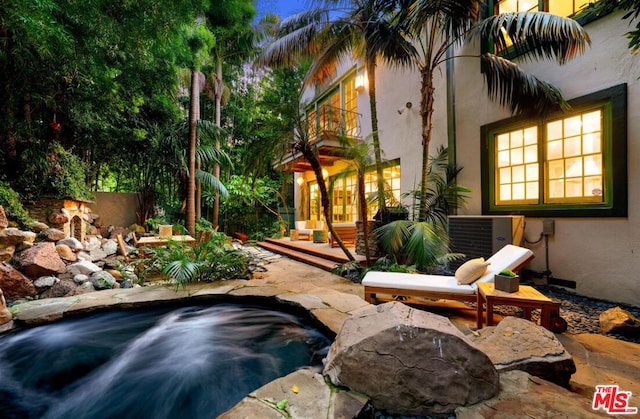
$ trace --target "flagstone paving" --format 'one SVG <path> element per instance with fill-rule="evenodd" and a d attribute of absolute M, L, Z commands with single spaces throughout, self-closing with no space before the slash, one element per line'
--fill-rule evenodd
<path fill-rule="evenodd" d="M 219 281 L 191 285 L 183 289 L 165 285 L 158 285 L 127 289 L 117 289 L 94 292 L 70 297 L 46 299 L 27 302 L 11 307 L 15 321 L 28 324 L 38 324 L 58 320 L 64 317 L 107 308 L 127 308 L 161 302 L 198 302 L 241 297 L 274 298 L 279 302 L 304 308 L 330 331 L 337 334 L 344 321 L 353 313 L 369 305 L 364 301 L 362 286 L 330 273 L 286 258 L 274 258 L 267 267 L 267 271 L 250 280 Z M 571 384 L 574 390 L 590 399 L 597 384 L 618 384 L 621 390 L 632 392 L 631 406 L 640 406 L 640 345 L 621 341 L 605 336 L 592 334 L 570 335 L 565 333 L 557 336 L 574 358 L 577 370 L 572 379 Z M 461 310 L 459 305 L 454 304 L 449 312 L 445 313 L 463 333 L 473 333 L 475 320 L 468 310 Z M 3 330 L 12 327 L 10 322 Z"/>

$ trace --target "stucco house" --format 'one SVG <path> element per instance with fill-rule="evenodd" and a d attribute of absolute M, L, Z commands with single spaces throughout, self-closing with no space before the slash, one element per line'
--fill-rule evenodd
<path fill-rule="evenodd" d="M 509 111 L 488 99 L 478 60 L 461 58 L 442 66 L 437 76 L 432 151 L 440 145 L 446 146 L 457 164 L 463 167 L 458 183 L 472 190 L 466 206 L 458 214 L 483 216 L 520 215 L 525 217 L 524 231 L 525 243 L 537 256 L 529 266 L 532 271 L 551 271 L 553 278 L 575 284 L 576 292 L 584 295 L 640 305 L 640 167 L 636 162 L 640 160 L 640 58 L 629 52 L 624 34 L 630 30 L 620 11 L 583 24 L 593 43 L 584 54 L 562 66 L 546 61 L 520 63 L 527 71 L 557 86 L 572 106 L 571 111 L 541 120 L 513 117 Z M 326 175 L 334 180 L 332 192 L 332 216 L 334 222 L 352 222 L 358 219 L 355 176 L 337 177 L 339 173 L 352 170 L 341 154 L 333 132 L 339 127 L 348 135 L 366 142 L 371 132 L 369 99 L 363 79 L 367 76 L 361 62 L 343 62 L 339 68 L 335 80 L 321 87 L 308 89 L 304 99 L 309 119 L 315 121 L 313 128 Z M 420 82 L 417 73 L 390 69 L 379 63 L 376 78 L 380 141 L 386 162 L 385 181 L 399 200 L 402 193 L 418 188 L 420 180 L 422 146 L 420 133 L 419 96 Z M 296 219 L 320 219 L 319 194 L 313 173 L 299 156 L 292 155 L 285 159 L 284 166 L 296 172 Z M 532 7 L 570 17 L 585 1 L 528 2 L 505 0 L 497 4 L 496 10 L 528 10 Z M 376 190 L 374 170 L 367 174 L 367 193 Z M 553 220 L 552 233 L 541 241 L 544 225 L 546 220 Z M 481 46 L 479 42 L 457 52 L 478 54 Z"/>

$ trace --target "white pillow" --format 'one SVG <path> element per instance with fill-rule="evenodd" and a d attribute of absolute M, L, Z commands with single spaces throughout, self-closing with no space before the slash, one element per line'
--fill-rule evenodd
<path fill-rule="evenodd" d="M 463 264 L 456 270 L 455 275 L 456 280 L 459 285 L 466 284 L 471 284 L 477 280 L 484 275 L 490 262 L 486 262 L 483 258 L 476 258 L 468 261 Z"/>

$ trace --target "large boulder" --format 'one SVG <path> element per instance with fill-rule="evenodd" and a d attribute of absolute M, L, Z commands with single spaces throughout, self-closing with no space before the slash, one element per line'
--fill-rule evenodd
<path fill-rule="evenodd" d="M 11 260 L 15 252 L 16 248 L 14 245 L 0 245 L 0 262 L 7 262 Z"/>
<path fill-rule="evenodd" d="M 39 233 L 49 228 L 51 228 L 46 224 L 38 221 L 34 221 L 29 224 L 29 228 L 32 232 Z"/>
<path fill-rule="evenodd" d="M 346 320 L 328 354 L 324 374 L 330 377 L 333 383 L 367 395 L 375 407 L 391 414 L 410 415 L 426 415 L 450 413 L 460 406 L 471 405 L 490 398 L 499 392 L 499 374 L 485 353 L 476 348 L 447 318 L 431 313 L 414 309 L 400 303 L 393 302 L 381 305 L 367 307 Z"/>
<path fill-rule="evenodd" d="M 64 273 L 66 266 L 56 251 L 54 243 L 50 242 L 38 243 L 31 248 L 15 254 L 13 260 L 15 266 L 21 271 L 32 278 L 61 273 Z"/>
<path fill-rule="evenodd" d="M 85 251 L 89 252 L 93 250 L 101 249 L 101 245 L 102 245 L 101 241 L 98 237 L 94 236 L 90 236 L 86 238 L 85 237 L 85 241 L 83 245 Z"/>
<path fill-rule="evenodd" d="M 118 249 L 118 245 L 115 240 L 111 239 L 106 241 L 102 244 L 102 249 L 107 255 L 108 256 L 112 255 L 116 253 Z"/>
<path fill-rule="evenodd" d="M 640 335 L 640 319 L 629 312 L 624 310 L 620 307 L 615 307 L 601 313 L 599 317 L 600 330 L 604 333 L 618 334 L 623 335 L 636 336 Z"/>
<path fill-rule="evenodd" d="M 484 328 L 479 331 L 479 337 L 469 336 L 476 346 L 488 355 L 498 371 L 521 370 L 567 388 L 572 374 L 576 372 L 576 366 L 571 355 L 553 333 L 544 328 L 524 319 L 508 316 L 503 319 L 497 326 Z"/>
<path fill-rule="evenodd" d="M 4 290 L 4 294 L 7 298 L 16 299 L 35 295 L 37 291 L 31 280 L 12 266 L 5 263 L 0 263 L 0 289 Z"/>
<path fill-rule="evenodd" d="M 0 230 L 0 245 L 15 246 L 23 242 L 28 241 L 33 242 L 34 237 L 35 239 L 34 233 L 20 230 L 16 228 L 11 227 Z"/>

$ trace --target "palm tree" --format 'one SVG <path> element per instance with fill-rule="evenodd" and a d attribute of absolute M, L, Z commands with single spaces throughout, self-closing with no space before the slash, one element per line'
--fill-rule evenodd
<path fill-rule="evenodd" d="M 421 83 L 420 113 L 422 120 L 422 137 L 423 151 L 420 202 L 427 203 L 429 166 L 429 146 L 432 134 L 432 121 L 435 92 L 434 73 L 441 64 L 450 59 L 462 57 L 447 56 L 447 50 L 460 46 L 467 40 L 479 40 L 495 45 L 497 51 L 504 51 L 509 47 L 526 59 L 547 59 L 554 60 L 561 64 L 582 53 L 590 42 L 588 35 L 578 23 L 571 19 L 540 12 L 507 13 L 480 19 L 480 13 L 484 0 L 414 0 L 397 2 L 402 5 L 397 16 L 397 25 L 408 30 L 416 46 L 413 57 L 413 66 L 419 71 Z M 509 108 L 514 113 L 532 113 L 542 115 L 567 106 L 557 88 L 527 73 L 514 62 L 497 54 L 487 52 L 480 55 L 468 56 L 481 60 L 485 80 L 490 98 Z M 419 216 L 420 222 L 426 219 L 426 207 L 422 206 Z"/>
<path fill-rule="evenodd" d="M 376 68 L 379 57 L 390 66 L 408 65 L 410 45 L 390 19 L 396 1 L 386 0 L 321 0 L 315 9 L 297 14 L 284 20 L 281 24 L 277 39 L 267 47 L 255 63 L 260 65 L 271 66 L 293 66 L 302 58 L 312 58 L 313 62 L 306 78 L 306 84 L 325 80 L 333 75 L 331 69 L 335 68 L 338 63 L 349 55 L 364 60 L 368 81 L 373 143 L 378 184 L 379 210 L 384 210 L 385 204 L 383 191 L 384 185 L 381 148 L 379 138 L 376 95 Z"/>

